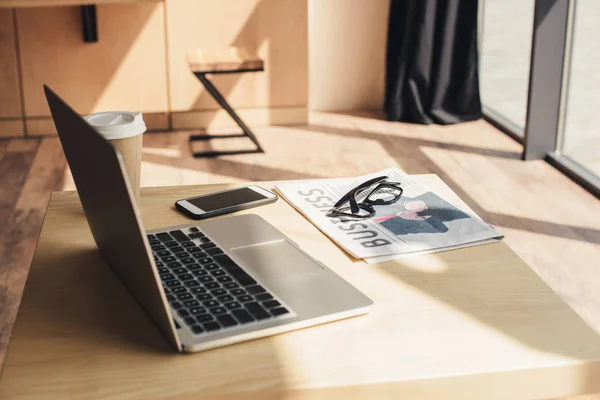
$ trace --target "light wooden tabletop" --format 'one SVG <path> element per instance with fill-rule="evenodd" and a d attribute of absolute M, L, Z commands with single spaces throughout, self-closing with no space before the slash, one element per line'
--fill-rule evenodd
<path fill-rule="evenodd" d="M 600 391 L 600 339 L 507 245 L 498 243 L 373 265 L 352 260 L 284 201 L 246 211 L 259 214 L 374 300 L 374 307 L 368 315 L 192 355 L 175 354 L 97 252 L 75 192 L 57 192 L 52 196 L 24 293 L 0 383 L 0 398 L 59 398 L 150 397 L 154 398 L 247 397 L 259 399 L 278 398 L 456 398 L 465 399 L 548 398 Z M 175 200 L 222 188 L 223 185 L 142 188 L 141 210 L 146 230 L 190 222 L 171 207 Z M 439 191 L 449 190 L 434 176 L 425 176 L 421 181 Z"/>

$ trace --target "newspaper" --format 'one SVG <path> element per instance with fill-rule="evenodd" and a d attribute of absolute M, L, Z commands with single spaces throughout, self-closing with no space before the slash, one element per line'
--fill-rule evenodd
<path fill-rule="evenodd" d="M 500 240 L 503 235 L 480 219 L 459 208 L 419 183 L 397 167 L 354 178 L 340 179 L 329 179 L 277 184 L 276 189 L 291 205 L 304 215 L 317 227 L 354 257 L 363 258 L 370 263 L 452 249 Z M 391 181 L 400 182 L 404 191 L 400 199 L 392 205 L 375 206 L 376 214 L 368 219 L 358 219 L 345 216 L 334 217 L 326 216 L 336 201 L 353 188 L 366 181 L 379 176 L 387 176 Z"/>

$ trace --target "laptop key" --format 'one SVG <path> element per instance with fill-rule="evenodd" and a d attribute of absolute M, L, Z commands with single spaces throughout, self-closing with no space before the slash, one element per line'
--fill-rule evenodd
<path fill-rule="evenodd" d="M 247 294 L 246 291 L 240 288 L 236 288 L 231 290 L 230 293 L 236 296 L 243 295 Z M 227 285 L 226 283 L 225 287 Z"/>
<path fill-rule="evenodd" d="M 235 279 L 243 286 L 248 286 L 256 284 L 257 282 L 244 271 L 240 268 L 238 266 L 238 270 L 230 272 L 230 273 L 233 277 Z"/>
<path fill-rule="evenodd" d="M 223 252 L 220 248 L 216 247 L 205 250 L 207 251 L 206 252 L 206 253 L 211 256 L 221 254 L 223 254 Z"/>
<path fill-rule="evenodd" d="M 271 316 L 259 303 L 255 302 L 253 302 L 245 304 L 245 308 L 258 320 L 261 320 L 270 318 Z"/>
<path fill-rule="evenodd" d="M 174 262 L 176 259 L 172 256 L 166 256 L 161 258 L 163 262 L 167 263 L 172 262 Z"/>
<path fill-rule="evenodd" d="M 155 262 L 157 268 L 162 267 L 164 267 L 164 264 L 161 262 L 157 262 L 159 261 Z"/>
<path fill-rule="evenodd" d="M 196 316 L 196 320 L 200 323 L 208 322 L 213 320 L 214 319 L 212 315 L 208 314 L 201 314 L 203 315 L 198 315 Z"/>
<path fill-rule="evenodd" d="M 232 311 L 232 313 L 236 318 L 236 319 L 242 323 L 247 323 L 251 322 L 255 320 L 254 317 L 252 317 L 250 313 L 243 309 L 236 309 Z"/>
<path fill-rule="evenodd" d="M 214 270 L 210 272 L 212 276 L 216 277 L 226 275 L 225 271 L 218 269 L 219 270 Z"/>
<path fill-rule="evenodd" d="M 171 305 L 173 308 L 178 309 L 183 308 L 183 304 L 179 303 L 181 302 L 174 301 L 176 302 L 172 302 Z"/>
<path fill-rule="evenodd" d="M 148 234 L 147 237 L 148 240 L 156 240 L 156 237 L 152 234 Z"/>
<path fill-rule="evenodd" d="M 254 296 L 256 300 L 263 301 L 273 299 L 273 296 L 268 293 L 261 293 L 263 294 L 259 294 L 255 296 Z"/>
<path fill-rule="evenodd" d="M 190 307 L 195 307 L 200 305 L 200 303 L 196 300 L 187 300 L 183 302 L 184 305 L 189 308 Z"/>
<path fill-rule="evenodd" d="M 240 308 L 243 306 L 239 303 L 234 301 L 235 302 L 230 302 L 225 304 L 225 307 L 231 310 Z"/>
<path fill-rule="evenodd" d="M 201 301 L 212 300 L 213 300 L 213 296 L 211 294 L 205 293 L 200 293 L 196 295 L 196 298 Z M 202 289 L 204 290 L 203 287 Z"/>
<path fill-rule="evenodd" d="M 167 241 L 169 242 L 164 242 L 164 245 L 170 248 L 177 247 L 180 245 L 177 242 L 173 241 Z"/>
<path fill-rule="evenodd" d="M 197 270 L 201 268 L 202 267 L 198 264 L 186 264 L 186 268 L 191 271 Z"/>
<path fill-rule="evenodd" d="M 199 259 L 199 262 L 202 264 L 208 264 L 212 263 L 212 259 L 207 257 Z"/>
<path fill-rule="evenodd" d="M 220 282 L 223 283 L 232 283 L 233 279 L 231 277 L 227 276 L 220 276 L 216 279 Z"/>
<path fill-rule="evenodd" d="M 167 274 L 171 271 L 167 268 L 163 267 L 162 268 L 158 268 L 158 273 L 161 274 Z"/>
<path fill-rule="evenodd" d="M 161 257 L 169 256 L 172 254 L 167 250 L 161 250 L 163 251 L 159 251 L 158 250 L 157 255 Z"/>
<path fill-rule="evenodd" d="M 169 233 L 173 238 L 179 242 L 189 241 L 187 240 L 189 240 L 186 234 L 184 233 L 180 230 L 172 230 L 174 231 L 170 231 Z"/>
<path fill-rule="evenodd" d="M 216 244 L 215 244 L 211 242 L 207 242 L 209 243 L 204 243 L 199 246 L 204 250 L 216 247 Z"/>
<path fill-rule="evenodd" d="M 220 268 L 217 264 L 211 263 L 209 264 L 204 266 L 204 267 L 207 271 L 220 270 Z"/>
<path fill-rule="evenodd" d="M 212 289 L 211 294 L 215 296 L 219 296 L 227 294 L 227 291 L 225 289 L 219 288 L 214 290 L 213 291 Z"/>
<path fill-rule="evenodd" d="M 234 326 L 238 324 L 236 320 L 234 320 L 234 318 L 229 315 L 221 315 L 217 316 L 217 319 L 223 327 L 228 328 L 226 327 Z"/>
<path fill-rule="evenodd" d="M 242 295 L 237 297 L 238 301 L 242 302 L 243 303 L 253 301 L 253 298 L 251 296 L 247 295 Z"/>
<path fill-rule="evenodd" d="M 189 309 L 189 312 L 194 315 L 196 315 L 203 314 L 207 312 L 206 308 L 202 307 L 193 307 Z"/>
<path fill-rule="evenodd" d="M 223 295 L 216 298 L 223 303 L 229 302 L 234 300 L 234 298 L 232 296 L 228 295 Z"/>
<path fill-rule="evenodd" d="M 207 283 L 203 286 L 208 290 L 210 290 L 215 289 L 219 287 L 219 284 L 215 282 L 210 282 L 208 283 Z"/>
<path fill-rule="evenodd" d="M 171 292 L 177 294 L 186 292 L 186 291 L 185 287 L 181 286 L 180 287 L 176 287 L 171 289 Z"/>
<path fill-rule="evenodd" d="M 270 300 L 262 303 L 263 306 L 268 309 L 273 308 L 275 308 L 281 306 L 281 304 L 276 300 Z"/>
<path fill-rule="evenodd" d="M 223 254 L 214 256 L 213 259 L 217 262 L 239 282 L 243 286 L 247 286 L 256 284 L 256 281 L 251 277 L 232 260 L 229 256 Z"/>
<path fill-rule="evenodd" d="M 210 332 L 211 331 L 219 330 L 221 328 L 219 324 L 216 322 L 210 322 L 203 324 L 203 326 L 205 330 Z"/>
<path fill-rule="evenodd" d="M 266 291 L 262 286 L 258 285 L 252 285 L 254 286 L 250 286 L 246 287 L 246 290 L 251 294 L 256 294 L 265 293 Z"/>
<path fill-rule="evenodd" d="M 203 243 L 207 243 L 211 242 L 209 238 L 204 236 L 202 236 L 200 240 Z"/>
<path fill-rule="evenodd" d="M 195 334 L 199 334 L 205 331 L 204 330 L 200 325 L 195 325 L 191 327 L 192 332 Z"/>
<path fill-rule="evenodd" d="M 190 291 L 194 294 L 202 294 L 206 293 L 206 289 L 205 289 L 202 287 L 195 287 L 190 289 Z"/>
<path fill-rule="evenodd" d="M 225 277 L 222 277 L 218 279 L 221 282 L 228 282 L 222 286 L 228 289 L 234 289 L 239 288 L 239 285 L 237 283 L 233 282 L 224 281 L 221 279 Z"/>
<path fill-rule="evenodd" d="M 196 319 L 193 317 L 189 316 L 184 319 L 184 320 L 187 325 L 191 326 L 196 324 Z"/>
<path fill-rule="evenodd" d="M 277 316 L 289 313 L 290 312 L 286 309 L 282 307 L 278 307 L 280 308 L 274 308 L 269 310 L 273 316 Z"/>
<path fill-rule="evenodd" d="M 172 261 L 174 262 L 168 262 L 167 265 L 169 268 L 174 268 L 181 267 L 182 265 L 182 264 L 176 261 Z"/>
<path fill-rule="evenodd" d="M 189 256 L 190 255 L 186 252 L 178 252 L 174 254 L 176 255 L 175 256 L 180 259 L 184 258 L 188 258 Z"/>
<path fill-rule="evenodd" d="M 215 280 L 210 276 L 200 276 L 198 280 L 203 283 L 213 282 Z"/>
<path fill-rule="evenodd" d="M 190 230 L 192 232 L 199 232 L 199 229 L 196 227 L 191 227 Z"/>
<path fill-rule="evenodd" d="M 181 247 L 182 246 L 186 248 L 195 247 L 195 244 L 193 242 L 189 241 L 181 243 Z"/>
<path fill-rule="evenodd" d="M 188 310 L 182 308 L 177 311 L 180 316 L 183 317 L 188 317 L 190 314 Z"/>
<path fill-rule="evenodd" d="M 193 264 L 197 262 L 192 258 L 187 257 L 189 258 L 184 258 L 180 260 L 182 263 L 187 264 Z"/>
<path fill-rule="evenodd" d="M 149 240 L 149 244 L 152 246 L 156 245 L 160 245 L 161 243 L 161 242 L 155 239 L 153 240 Z"/>
<path fill-rule="evenodd" d="M 221 307 L 214 307 L 209 310 L 211 314 L 216 315 L 224 314 L 228 312 L 227 311 L 225 308 Z"/>
<path fill-rule="evenodd" d="M 185 251 L 185 249 L 183 247 L 179 246 L 175 247 L 172 247 L 170 248 L 171 252 L 176 253 L 186 252 Z"/>
<path fill-rule="evenodd" d="M 219 306 L 219 303 L 217 301 L 213 300 L 206 300 L 208 301 L 204 301 L 203 304 L 204 306 L 210 308 Z"/>
<path fill-rule="evenodd" d="M 153 245 L 151 246 L 152 250 L 157 251 L 162 251 L 166 249 L 166 247 L 160 244 L 156 244 L 158 245 Z"/>
<path fill-rule="evenodd" d="M 186 249 L 188 252 L 192 253 L 196 253 L 203 252 L 201 251 L 203 250 L 198 247 L 190 247 Z"/>
<path fill-rule="evenodd" d="M 186 281 L 194 279 L 194 277 L 190 274 L 183 274 L 178 276 L 178 278 L 182 281 Z"/>
<path fill-rule="evenodd" d="M 173 273 L 177 274 L 178 275 L 184 274 L 188 273 L 188 270 L 186 268 L 180 267 L 178 267 L 173 269 Z"/>
<path fill-rule="evenodd" d="M 189 280 L 184 282 L 184 285 L 190 288 L 200 286 L 200 283 L 194 280 Z"/>
<path fill-rule="evenodd" d="M 204 276 L 208 274 L 205 270 L 199 269 L 200 270 L 195 270 L 191 272 L 196 276 Z"/>
<path fill-rule="evenodd" d="M 179 286 L 181 286 L 181 283 L 179 281 L 175 280 L 168 280 L 170 281 L 165 281 L 164 284 L 168 287 L 173 288 Z"/>
<path fill-rule="evenodd" d="M 172 241 L 172 238 L 168 233 L 164 232 L 162 233 L 158 233 L 155 235 L 157 239 L 158 239 L 162 242 Z"/>
<path fill-rule="evenodd" d="M 169 281 L 175 279 L 175 276 L 172 274 L 169 273 L 161 275 L 160 276 L 163 281 Z"/>
<path fill-rule="evenodd" d="M 194 258 L 199 259 L 201 259 L 207 257 L 207 255 L 206 253 L 202 251 L 203 252 L 195 252 L 192 254 Z"/>
<path fill-rule="evenodd" d="M 193 296 L 189 293 L 185 292 L 187 293 L 184 293 L 177 295 L 177 298 L 180 300 L 188 300 L 193 298 Z"/>

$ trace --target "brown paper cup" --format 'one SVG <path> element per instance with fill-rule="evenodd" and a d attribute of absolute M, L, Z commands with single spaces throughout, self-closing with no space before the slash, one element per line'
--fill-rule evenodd
<path fill-rule="evenodd" d="M 104 138 L 110 142 L 121 155 L 126 171 L 126 175 L 136 203 L 139 206 L 140 185 L 143 133 L 146 129 L 141 113 L 123 112 L 104 112 L 89 115 L 84 117 Z"/>

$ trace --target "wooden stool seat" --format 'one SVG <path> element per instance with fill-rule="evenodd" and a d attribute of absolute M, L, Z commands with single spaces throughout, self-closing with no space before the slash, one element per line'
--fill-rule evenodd
<path fill-rule="evenodd" d="M 206 141 L 216 139 L 247 137 L 256 145 L 256 149 L 246 150 L 222 151 L 214 151 L 196 152 L 192 151 L 194 157 L 213 157 L 221 155 L 225 155 L 255 153 L 263 153 L 262 147 L 250 129 L 235 112 L 222 95 L 212 83 L 206 75 L 211 74 L 219 74 L 253 72 L 257 72 L 264 71 L 264 61 L 255 55 L 244 49 L 232 47 L 227 49 L 217 50 L 197 49 L 188 53 L 187 58 L 188 64 L 191 70 L 221 107 L 227 112 L 242 130 L 244 134 L 220 135 L 191 135 L 189 139 L 190 143 L 197 141 Z"/>
<path fill-rule="evenodd" d="M 251 72 L 255 72 L 264 71 L 264 61 L 257 56 L 252 54 L 246 50 L 241 48 L 233 47 L 221 50 L 213 50 L 197 49 L 188 53 L 187 58 L 188 64 L 192 72 L 197 73 L 213 74 L 222 73 Z"/>

